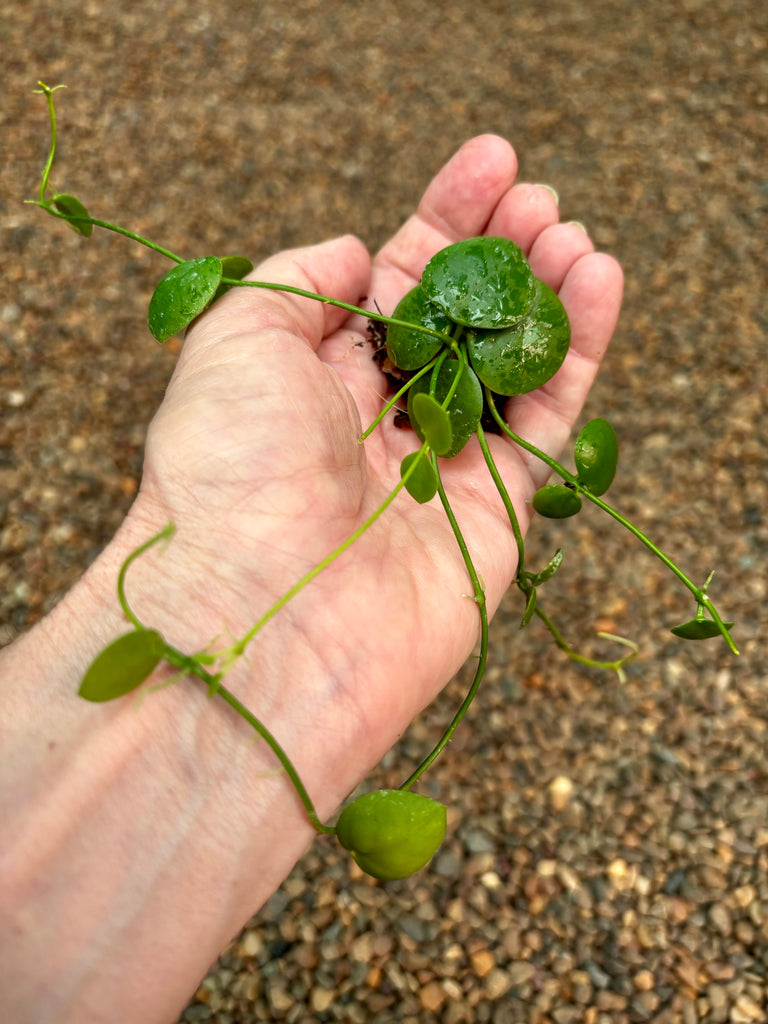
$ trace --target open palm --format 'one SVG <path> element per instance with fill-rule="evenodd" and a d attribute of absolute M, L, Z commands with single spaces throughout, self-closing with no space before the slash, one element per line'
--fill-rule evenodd
<path fill-rule="evenodd" d="M 175 557 L 184 559 L 190 611 L 168 638 L 199 649 L 224 627 L 241 636 L 271 603 L 370 517 L 398 481 L 401 458 L 419 446 L 412 431 L 396 428 L 390 416 L 362 446 L 357 439 L 386 399 L 386 382 L 372 359 L 363 321 L 337 308 L 280 292 L 235 288 L 190 330 L 169 392 L 150 430 L 142 492 L 135 512 L 157 526 L 170 519 L 179 526 Z M 281 733 L 300 770 L 310 771 L 330 757 L 341 763 L 319 804 L 328 814 L 464 661 L 477 638 L 479 617 L 460 552 L 439 501 L 419 506 L 404 491 L 371 529 L 303 591 L 253 643 L 242 687 L 254 710 Z M 433 181 L 413 215 L 371 263 L 361 243 L 352 237 L 278 255 L 258 268 L 253 279 L 289 284 L 388 313 L 419 279 L 425 263 L 437 251 L 460 238 L 483 234 L 510 237 L 527 253 L 535 274 L 559 293 L 571 320 L 572 346 L 561 371 L 539 391 L 508 401 L 506 416 L 514 431 L 555 456 L 569 435 L 615 326 L 621 295 L 621 270 L 609 256 L 597 254 L 580 225 L 559 224 L 555 197 L 542 186 L 515 185 L 516 159 L 507 142 L 487 135 L 466 144 Z M 459 456 L 442 464 L 443 481 L 493 610 L 514 575 L 517 553 L 508 520 L 474 438 Z M 549 471 L 505 438 L 491 437 L 492 450 L 524 528 L 529 518 L 527 501 Z"/>

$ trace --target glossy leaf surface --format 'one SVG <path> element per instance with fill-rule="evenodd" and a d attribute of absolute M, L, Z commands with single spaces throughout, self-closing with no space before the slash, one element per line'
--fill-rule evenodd
<path fill-rule="evenodd" d="M 336 828 L 339 841 L 349 851 L 362 869 L 377 878 L 388 880 L 404 878 L 423 868 L 434 855 L 444 840 L 446 828 L 446 806 L 422 795 L 400 790 L 380 790 L 360 796 L 342 810 Z"/>
<path fill-rule="evenodd" d="M 554 484 L 542 487 L 535 494 L 533 498 L 534 509 L 541 515 L 545 517 L 558 519 L 567 518 L 577 513 L 582 508 L 582 499 L 573 489 L 561 484 Z"/>
<path fill-rule="evenodd" d="M 615 476 L 618 459 L 618 441 L 615 430 L 609 422 L 601 417 L 590 420 L 582 429 L 575 442 L 574 455 L 579 480 L 593 493 L 599 496 L 609 488 Z"/>
<path fill-rule="evenodd" d="M 112 642 L 94 659 L 84 676 L 78 692 L 81 697 L 92 702 L 104 702 L 123 696 L 138 687 L 152 672 L 162 658 L 165 646 L 162 636 L 153 629 L 135 629 Z"/>
<path fill-rule="evenodd" d="M 387 353 L 391 361 L 399 368 L 405 370 L 416 370 L 424 366 L 439 352 L 444 344 L 440 339 L 421 331 L 391 324 L 387 328 L 386 343 Z M 393 314 L 393 318 L 418 324 L 450 334 L 455 324 L 428 299 L 420 286 L 416 286 L 401 299 Z"/>
<path fill-rule="evenodd" d="M 418 503 L 422 504 L 431 500 L 437 492 L 438 481 L 433 467 L 427 454 L 421 450 L 408 455 L 402 460 L 400 472 L 406 490 Z"/>
<path fill-rule="evenodd" d="M 507 238 L 484 237 L 463 240 L 440 251 L 428 262 L 423 273 L 421 285 L 428 299 L 453 320 L 466 326 L 499 329 L 515 324 L 528 314 L 535 297 L 535 278 L 521 249 Z"/>
<path fill-rule="evenodd" d="M 475 431 L 483 410 L 483 392 L 476 375 L 469 366 L 464 364 L 456 390 L 447 409 L 450 420 L 452 435 L 451 445 L 446 452 L 437 453 L 449 458 L 459 453 Z M 458 359 L 448 358 L 442 363 L 437 375 L 434 397 L 438 403 L 442 403 L 447 396 L 461 365 Z M 431 381 L 431 374 L 427 373 L 412 385 L 408 393 L 408 413 L 415 431 L 422 441 L 426 439 L 421 432 L 418 420 L 414 413 L 414 402 L 418 394 L 430 391 Z"/>
<path fill-rule="evenodd" d="M 52 198 L 51 203 L 58 212 L 68 216 L 83 217 L 89 217 L 88 212 L 85 206 L 75 197 L 69 194 L 62 193 L 57 195 Z M 93 227 L 91 223 L 80 221 L 68 221 L 69 226 L 79 234 L 85 237 L 89 237 L 92 235 Z"/>
<path fill-rule="evenodd" d="M 159 282 L 150 301 L 148 316 L 148 326 L 154 338 L 160 342 L 164 342 L 186 328 L 212 301 L 217 291 L 222 275 L 222 261 L 216 257 L 204 257 L 177 264 Z"/>
<path fill-rule="evenodd" d="M 542 282 L 537 282 L 537 295 L 535 304 L 529 315 L 517 325 L 500 331 L 472 331 L 468 333 L 467 345 L 471 363 L 481 381 L 498 394 L 509 396 L 527 393 L 541 386 L 555 374 L 563 363 L 570 344 L 570 325 L 562 303 L 552 290 Z"/>

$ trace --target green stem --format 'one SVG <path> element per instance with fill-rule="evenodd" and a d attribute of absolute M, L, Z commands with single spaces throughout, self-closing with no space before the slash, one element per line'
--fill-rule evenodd
<path fill-rule="evenodd" d="M 66 86 L 60 85 L 50 87 L 39 81 L 38 84 L 42 89 L 34 91 L 41 92 L 45 95 L 48 107 L 51 131 L 51 142 L 48 157 L 42 175 L 39 196 L 39 200 L 41 204 L 45 204 L 45 192 L 48 186 L 48 182 L 54 159 L 57 142 L 57 129 L 55 111 L 53 100 L 53 92 Z"/>
<path fill-rule="evenodd" d="M 320 821 L 313 803 L 299 775 L 286 752 L 274 736 L 260 720 L 255 717 L 245 705 L 230 691 L 218 682 L 216 691 L 242 718 L 246 720 L 261 737 L 265 740 L 280 762 L 290 779 L 302 803 L 313 826 L 318 833 L 329 834 L 335 834 L 335 828 L 324 824 Z"/>
<path fill-rule="evenodd" d="M 170 538 L 175 531 L 174 525 L 170 522 L 161 530 L 151 537 L 132 552 L 128 556 L 123 563 L 119 572 L 117 584 L 117 593 L 123 612 L 130 622 L 138 629 L 146 628 L 135 615 L 129 605 L 125 595 L 125 576 L 130 565 L 145 552 L 161 540 Z"/>
<path fill-rule="evenodd" d="M 307 298 L 340 308 L 348 312 L 361 315 L 368 319 L 421 332 L 439 338 L 446 346 L 455 347 L 451 335 L 429 328 L 424 325 L 401 320 L 362 308 L 346 302 L 316 293 L 294 286 L 272 282 L 246 280 L 221 277 L 221 283 L 227 285 L 251 287 L 279 291 Z"/>
<path fill-rule="evenodd" d="M 108 222 L 86 216 L 68 215 L 57 210 L 45 197 L 55 156 L 57 141 L 57 127 L 53 94 L 57 90 L 65 87 L 61 85 L 50 87 L 39 81 L 40 90 L 35 90 L 45 95 L 48 107 L 51 133 L 51 140 L 48 157 L 42 174 L 38 200 L 26 201 L 40 207 L 52 216 L 69 222 L 86 223 L 121 235 L 139 243 L 156 252 L 178 263 L 184 262 L 182 258 L 168 250 L 129 230 Z"/>
<path fill-rule="evenodd" d="M 598 636 L 616 641 L 630 648 L 630 653 L 621 658 L 611 662 L 602 660 L 594 659 L 579 653 L 566 642 L 559 630 L 551 619 L 541 608 L 537 602 L 534 608 L 534 612 L 542 621 L 549 631 L 557 647 L 565 653 L 573 660 L 585 665 L 602 669 L 611 669 L 617 672 L 621 681 L 624 681 L 623 666 L 638 654 L 639 650 L 637 645 L 628 639 L 604 632 L 598 633 Z"/>
<path fill-rule="evenodd" d="M 467 367 L 467 357 L 463 346 L 457 343 L 464 329 L 462 325 L 457 324 L 453 347 L 459 366 L 454 378 L 442 403 L 442 407 L 446 412 L 458 388 L 462 375 Z M 440 354 L 438 363 L 433 370 L 430 386 L 430 396 L 435 397 L 435 389 L 440 370 L 447 355 L 447 349 L 444 348 Z"/>
<path fill-rule="evenodd" d="M 89 224 L 126 237 L 178 263 L 186 262 L 182 257 L 142 236 L 116 224 L 87 216 L 70 215 L 59 211 L 45 199 L 45 193 L 54 159 L 57 139 L 57 130 L 54 104 L 52 95 L 55 90 L 64 86 L 49 87 L 40 82 L 41 90 L 47 99 L 51 129 L 51 145 L 42 176 L 38 200 L 27 201 L 38 206 L 54 217 L 73 223 Z M 456 346 L 451 335 L 417 324 L 390 317 L 326 296 L 293 286 L 270 282 L 250 281 L 226 277 L 221 277 L 221 284 L 276 290 L 304 297 L 343 309 L 348 312 L 361 315 L 369 319 L 422 332 L 438 338 L 454 350 Z"/>
<path fill-rule="evenodd" d="M 359 443 L 363 443 L 373 432 L 382 421 L 386 415 L 408 391 L 413 384 L 423 376 L 430 372 L 439 356 L 439 354 L 415 373 L 397 392 L 385 405 L 377 416 L 359 437 Z"/>
<path fill-rule="evenodd" d="M 220 674 L 210 674 L 194 656 L 188 656 L 167 644 L 164 653 L 165 660 L 183 672 L 193 675 L 207 684 L 211 696 L 217 694 L 237 712 L 265 741 L 277 757 L 294 787 L 306 811 L 312 825 L 318 833 L 334 834 L 336 828 L 323 824 L 320 820 L 309 794 L 288 755 L 277 739 L 263 723 L 229 690 L 220 682 Z"/>
<path fill-rule="evenodd" d="M 239 657 L 253 638 L 274 616 L 279 611 L 309 583 L 357 541 L 376 521 L 392 503 L 416 468 L 417 459 L 412 464 L 378 508 L 351 534 L 338 546 L 303 576 L 270 607 L 231 650 L 233 657 Z M 424 444 L 421 451 L 428 452 L 428 446 Z"/>
<path fill-rule="evenodd" d="M 210 673 L 201 663 L 198 656 L 188 656 L 164 641 L 163 659 L 183 673 L 191 675 L 206 683 L 210 696 L 218 694 L 266 741 L 284 768 L 305 808 L 313 827 L 320 833 L 335 834 L 335 828 L 325 825 L 320 821 L 310 797 L 288 755 L 274 736 L 260 720 L 256 718 L 250 710 L 221 683 L 221 673 Z M 145 628 L 131 609 L 125 596 L 124 586 L 126 573 L 131 564 L 151 547 L 163 539 L 171 537 L 175 530 L 174 524 L 169 524 L 134 550 L 126 559 L 120 569 L 117 587 L 120 603 L 125 615 L 137 629 Z"/>
<path fill-rule="evenodd" d="M 179 264 L 185 262 L 184 258 L 138 234 L 113 223 L 90 217 L 65 214 L 57 210 L 47 201 L 28 201 L 40 207 L 53 216 L 69 222 L 87 223 L 120 235 L 139 243 L 149 249 Z"/>
<path fill-rule="evenodd" d="M 364 442 L 382 421 L 386 415 L 408 391 L 417 380 L 436 369 L 444 361 L 446 354 L 446 349 L 442 349 L 438 354 L 416 372 L 405 383 L 385 405 L 380 412 L 360 436 L 359 443 Z M 458 372 L 442 405 L 443 409 L 447 408 L 455 393 L 459 382 L 460 374 Z M 455 339 L 450 346 L 461 363 L 462 367 L 466 366 L 466 356 L 461 346 L 455 343 Z"/>
<path fill-rule="evenodd" d="M 523 575 L 524 571 L 525 553 L 524 539 L 517 515 L 510 497 L 493 458 L 482 426 L 478 423 L 476 434 L 488 469 L 503 503 L 509 519 L 518 550 L 518 563 L 514 578 L 519 580 Z"/>
<path fill-rule="evenodd" d="M 432 455 L 433 467 L 438 479 L 438 492 L 461 553 L 472 584 L 474 599 L 478 606 L 481 624 L 480 651 L 476 671 L 471 685 L 462 703 L 441 738 L 431 752 L 399 788 L 403 790 L 409 790 L 447 745 L 475 697 L 484 674 L 488 655 L 488 616 L 484 589 L 475 568 L 465 541 L 446 494 L 440 475 L 437 459 Z"/>
<path fill-rule="evenodd" d="M 606 502 L 583 486 L 577 476 L 567 470 L 554 459 L 512 431 L 503 419 L 497 409 L 490 391 L 486 387 L 486 401 L 493 417 L 503 432 L 522 448 L 534 455 L 576 489 L 578 493 L 612 517 L 631 533 L 671 571 L 695 597 L 698 605 L 707 609 L 734 654 L 739 653 L 729 632 L 715 606 L 704 590 L 696 585 L 678 565 L 665 553 L 641 530 Z"/>

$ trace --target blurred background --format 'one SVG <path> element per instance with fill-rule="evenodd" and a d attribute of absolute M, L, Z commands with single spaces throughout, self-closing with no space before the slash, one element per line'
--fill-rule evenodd
<path fill-rule="evenodd" d="M 440 165 L 473 134 L 492 130 L 518 149 L 521 179 L 548 183 L 559 192 L 562 218 L 583 221 L 598 247 L 617 255 L 626 270 L 626 299 L 616 338 L 582 420 L 602 414 L 614 423 L 622 444 L 621 471 L 608 497 L 700 581 L 716 568 L 711 594 L 735 623 L 738 659 L 718 640 L 686 645 L 667 630 L 694 612 L 686 591 L 630 537 L 591 508 L 566 523 L 537 522 L 530 534 L 530 565 L 541 565 L 562 545 L 566 564 L 542 596 L 569 641 L 592 654 L 610 655 L 597 630 L 627 634 L 642 645 L 625 682 L 566 660 L 537 624 L 519 633 L 520 597 L 511 592 L 492 627 L 490 672 L 470 715 L 430 775 L 430 792 L 449 805 L 449 838 L 431 867 L 411 880 L 383 885 L 361 876 L 330 842 L 317 841 L 281 889 L 213 965 L 180 1019 L 189 1022 L 321 1021 L 570 1024 L 745 1022 L 768 1020 L 768 804 L 766 672 L 766 303 L 768 179 L 768 7 L 753 0 L 479 2 L 189 1 L 13 0 L 0 11 L 2 62 L 0 201 L 3 271 L 0 286 L 0 643 L 10 642 L 49 610 L 112 536 L 138 489 L 145 431 L 172 370 L 179 345 L 156 346 L 144 326 L 148 298 L 167 266 L 161 258 L 104 231 L 87 241 L 22 202 L 35 197 L 48 145 L 48 115 L 36 81 L 68 85 L 56 96 L 61 141 L 52 186 L 79 195 L 93 215 L 119 222 L 184 255 L 242 251 L 256 261 L 274 251 L 354 230 L 374 250 L 400 225 Z M 439 734 L 468 683 L 462 675 L 417 721 L 368 784 L 397 784 Z"/>

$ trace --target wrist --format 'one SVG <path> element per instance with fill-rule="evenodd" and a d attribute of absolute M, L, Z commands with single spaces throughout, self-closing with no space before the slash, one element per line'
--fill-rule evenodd
<path fill-rule="evenodd" d="M 79 682 L 90 661 L 103 646 L 128 629 L 115 591 L 123 560 L 159 526 L 137 510 L 84 576 L 48 617 L 3 654 L 2 669 L 12 713 L 2 727 L 2 747 L 11 767 L 0 790 L 0 810 L 15 841 L 4 853 L 0 899 L 9 920 L 27 925 L 7 969 L 18 974 L 16 989 L 41 1020 L 82 1022 L 67 1005 L 121 1003 L 126 1021 L 153 1021 L 162 1001 L 168 1020 L 227 941 L 273 892 L 314 837 L 305 810 L 267 745 L 219 698 L 208 696 L 204 683 L 188 678 L 138 700 L 131 696 L 106 704 L 91 705 L 76 696 Z M 354 762 L 337 772 L 321 740 L 323 719 L 330 714 L 332 683 L 296 629 L 289 636 L 290 618 L 272 624 L 255 657 L 241 659 L 226 682 L 273 731 L 293 759 L 323 819 L 331 813 L 358 779 Z M 143 622 L 157 628 L 182 650 L 194 651 L 221 630 L 214 584 L 208 587 L 208 601 L 188 601 L 197 567 L 169 548 L 128 579 L 129 598 Z M 51 959 L 56 920 L 72 917 L 71 942 Z M 141 1001 L 154 985 L 163 988 L 163 1000 L 145 1006 Z M 168 682 L 173 670 L 162 666 L 148 684 Z M 46 959 L 45 991 L 35 973 L 40 958 Z M 172 949 L 172 954 L 147 961 L 146 950 Z M 184 964 L 187 972 L 174 986 L 174 964 Z M 116 963 L 129 958 L 136 969 L 126 974 Z M 142 976 L 142 992 L 132 991 L 130 978 Z M 335 729 L 342 755 L 347 742 Z M 354 742 L 354 718 L 348 725 L 350 742 Z M 33 692 L 26 680 L 44 681 Z"/>

